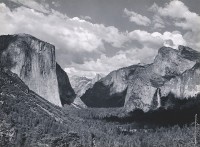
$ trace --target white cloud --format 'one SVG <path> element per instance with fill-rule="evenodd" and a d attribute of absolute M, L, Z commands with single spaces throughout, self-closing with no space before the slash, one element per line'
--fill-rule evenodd
<path fill-rule="evenodd" d="M 187 31 L 188 31 L 184 36 L 184 38 L 187 42 L 188 45 L 194 48 L 199 49 L 200 47 L 200 25 L 200 17 L 199 15 L 195 13 L 190 11 L 188 7 L 182 2 L 178 0 L 173 0 L 165 5 L 164 7 L 159 7 L 159 6 L 155 4 L 150 8 L 155 14 L 155 15 L 159 15 L 161 17 L 165 18 L 169 18 L 173 20 L 174 24 L 174 26 L 179 27 Z"/>
<path fill-rule="evenodd" d="M 71 18 L 56 11 L 52 10 L 52 12 L 46 15 L 38 12 L 32 9 L 21 7 L 15 9 L 11 11 L 5 4 L 0 4 L 0 11 L 1 9 L 0 17 L 0 21 L 1 25 L 0 30 L 0 34 L 26 33 L 31 34 L 46 41 L 54 44 L 57 48 L 62 49 L 73 51 L 80 51 L 78 52 L 86 51 L 88 52 L 97 51 L 100 49 L 104 49 L 104 41 L 110 44 L 115 47 L 121 47 L 126 40 L 126 38 L 124 34 L 118 31 L 118 29 L 112 26 L 106 27 L 102 24 L 93 24 L 87 21 L 81 19 L 77 17 Z"/>
<path fill-rule="evenodd" d="M 102 73 L 106 75 L 107 74 L 112 71 L 117 69 L 123 67 L 130 65 L 136 64 L 140 62 L 140 60 L 136 59 L 128 58 L 126 54 L 127 53 L 121 52 L 123 53 L 119 53 L 112 57 L 107 57 L 106 55 L 102 54 L 100 58 L 96 60 L 87 61 L 83 64 L 73 64 L 72 67 L 66 68 L 65 70 L 70 76 L 70 74 L 74 75 L 85 76 L 91 78 L 97 73 Z M 75 67 L 77 68 L 74 68 Z"/>
<path fill-rule="evenodd" d="M 91 20 L 93 19 L 89 16 L 80 16 L 82 19 L 87 20 Z"/>
<path fill-rule="evenodd" d="M 197 31 L 195 30 L 200 30 L 199 25 L 200 27 L 200 17 L 199 15 L 195 13 L 190 11 L 186 5 L 182 2 L 178 0 L 173 0 L 163 8 L 161 7 L 158 8 L 158 13 L 162 16 L 170 17 L 175 19 L 175 25 L 178 26 L 182 27 L 183 29 Z"/>
<path fill-rule="evenodd" d="M 164 44 L 162 45 L 169 47 L 175 48 L 177 49 L 179 45 L 183 45 L 186 46 L 187 44 L 182 35 L 178 32 L 174 31 L 175 32 L 170 33 L 172 32 L 165 32 L 162 34 L 161 34 L 157 32 L 152 33 L 152 36 L 156 37 L 160 37 L 164 42 Z"/>
<path fill-rule="evenodd" d="M 97 73 L 98 75 L 97 71 L 92 71 L 82 70 L 81 68 L 81 70 L 77 68 L 71 67 L 69 68 L 64 68 L 64 70 L 68 75 L 70 77 L 74 75 L 81 77 L 94 78 Z"/>
<path fill-rule="evenodd" d="M 174 0 L 169 3 L 164 6 L 166 7 L 157 7 L 158 13 L 163 16 L 169 16 L 173 18 L 181 18 L 183 17 L 185 13 L 189 12 L 189 10 L 184 4 L 184 3 L 178 0 Z"/>
<path fill-rule="evenodd" d="M 129 11 L 126 7 L 124 10 L 124 13 L 127 14 L 125 15 L 129 17 L 129 21 L 133 22 L 139 25 L 147 26 L 150 25 L 151 21 L 150 19 L 145 16 L 139 14 L 133 11 Z"/>
<path fill-rule="evenodd" d="M 148 45 L 156 47 L 157 46 L 162 46 L 163 44 L 163 40 L 159 37 L 155 37 L 151 35 L 153 34 L 146 32 L 148 31 L 139 30 L 135 30 L 129 33 L 129 38 L 132 40 L 136 40 L 140 42 L 144 45 Z"/>
<path fill-rule="evenodd" d="M 183 37 L 180 33 L 180 32 L 175 31 L 173 32 L 165 32 L 162 34 L 158 32 L 148 33 L 150 32 L 139 30 L 135 30 L 129 33 L 129 38 L 132 40 L 136 40 L 141 43 L 146 47 L 157 49 L 162 46 L 166 46 L 171 47 L 177 49 L 178 47 L 178 45 L 187 45 L 187 44 Z"/>

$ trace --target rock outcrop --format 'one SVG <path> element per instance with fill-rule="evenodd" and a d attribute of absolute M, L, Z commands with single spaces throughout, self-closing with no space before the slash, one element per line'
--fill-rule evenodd
<path fill-rule="evenodd" d="M 94 84 L 92 88 L 87 90 L 85 94 L 81 97 L 82 101 L 89 107 L 120 107 L 124 106 L 128 112 L 137 109 L 141 109 L 146 112 L 152 109 L 156 109 L 161 106 L 160 98 L 174 92 L 175 96 L 185 98 L 192 97 L 200 92 L 199 85 L 200 85 L 198 81 L 200 80 L 199 69 L 200 53 L 192 49 L 180 45 L 178 50 L 167 47 L 163 47 L 159 49 L 158 54 L 152 64 L 144 65 L 135 65 L 128 67 L 123 68 L 112 72 L 98 82 Z"/>
<path fill-rule="evenodd" d="M 63 100 L 63 88 L 59 90 L 61 83 L 58 84 L 59 76 L 57 77 L 58 71 L 56 74 L 55 47 L 48 43 L 42 41 L 32 36 L 25 34 L 20 34 L 18 35 L 6 35 L 0 36 L 0 65 L 5 68 L 9 69 L 13 72 L 17 74 L 26 84 L 29 88 L 55 105 L 62 106 L 60 98 Z M 68 91 L 67 87 L 66 87 L 65 91 Z M 63 76 L 62 72 L 60 76 Z M 72 91 L 71 88 L 69 91 Z M 59 91 L 61 95 L 60 97 Z M 72 96 L 73 98 L 73 93 Z M 66 92 L 65 93 L 66 96 Z"/>

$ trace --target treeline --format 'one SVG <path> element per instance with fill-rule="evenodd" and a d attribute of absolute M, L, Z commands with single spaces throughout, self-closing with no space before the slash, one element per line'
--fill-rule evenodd
<path fill-rule="evenodd" d="M 123 117 L 115 116 L 117 115 L 109 116 L 105 117 L 104 119 L 108 121 L 114 121 L 122 123 L 138 122 L 142 123 L 151 124 L 158 126 L 172 126 L 177 124 L 181 126 L 185 125 L 186 124 L 190 124 L 194 121 L 194 117 L 196 113 L 200 118 L 200 95 L 186 99 L 176 98 L 175 97 L 171 92 L 167 97 L 162 97 L 161 100 L 161 107 L 155 110 L 151 110 L 145 113 L 141 110 L 135 110 Z"/>
<path fill-rule="evenodd" d="M 75 120 L 81 117 L 84 121 L 84 123 L 73 126 L 80 136 L 80 141 L 81 145 L 91 147 L 94 142 L 96 147 L 103 147 L 101 146 L 108 147 L 147 147 L 145 146 L 151 147 L 155 146 L 160 147 L 160 146 L 167 147 L 175 147 L 179 146 L 184 147 L 190 147 L 194 146 L 194 141 L 193 136 L 194 132 L 194 128 L 191 124 L 190 126 L 185 125 L 181 127 L 177 125 L 168 127 L 157 127 L 153 129 L 149 129 L 144 123 L 140 123 L 130 122 L 122 123 L 118 121 L 108 121 L 101 117 L 104 116 L 110 116 L 110 113 L 114 114 L 123 114 L 120 109 L 114 110 L 116 109 L 108 109 L 107 114 L 105 109 L 83 109 L 69 108 L 65 108 L 65 112 L 69 115 L 74 117 Z M 125 117 L 121 117 L 114 116 L 118 118 L 122 119 Z M 82 130 L 87 129 L 88 131 L 87 133 Z M 115 111 L 120 111 L 118 112 Z"/>

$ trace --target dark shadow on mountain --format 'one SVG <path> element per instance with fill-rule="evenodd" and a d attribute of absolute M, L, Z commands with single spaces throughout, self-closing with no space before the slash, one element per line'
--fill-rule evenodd
<path fill-rule="evenodd" d="M 56 72 L 58 83 L 59 92 L 61 103 L 62 105 L 67 104 L 69 105 L 70 104 L 74 101 L 75 97 L 76 96 L 74 91 L 72 87 L 71 86 L 68 76 L 64 70 L 62 69 L 58 63 L 56 63 Z"/>
<path fill-rule="evenodd" d="M 112 87 L 112 85 L 106 86 L 102 83 L 100 82 L 96 82 L 93 87 L 91 90 L 91 88 L 87 90 L 85 94 L 81 97 L 81 100 L 89 107 L 95 107 L 99 108 L 104 107 L 104 108 L 115 107 L 122 107 L 124 106 L 125 98 L 127 91 L 127 89 L 120 93 L 116 93 L 112 95 L 110 95 L 110 87 Z"/>
<path fill-rule="evenodd" d="M 4 35 L 0 36 L 0 56 L 2 56 L 1 58 L 0 59 L 0 63 L 1 67 L 7 67 L 9 69 L 17 64 L 14 62 L 13 63 L 12 54 L 11 56 L 8 52 L 7 54 L 3 56 L 2 55 L 3 51 L 8 48 L 8 47 L 10 43 L 10 42 L 14 42 L 16 39 L 16 37 L 12 35 Z"/>

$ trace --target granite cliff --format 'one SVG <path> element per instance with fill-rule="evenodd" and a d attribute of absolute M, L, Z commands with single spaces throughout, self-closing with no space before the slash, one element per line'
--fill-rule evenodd
<path fill-rule="evenodd" d="M 0 65 L 4 68 L 6 68 L 17 74 L 25 83 L 32 90 L 52 103 L 56 105 L 61 106 L 65 104 L 70 99 L 69 101 L 75 97 L 72 89 L 71 89 L 68 80 L 63 80 L 66 82 L 65 84 L 61 81 L 59 76 L 64 76 L 68 79 L 67 75 L 62 74 L 64 71 L 58 66 L 56 66 L 55 53 L 55 47 L 50 44 L 40 40 L 30 35 L 24 34 L 19 34 L 17 35 L 6 35 L 0 36 Z M 62 84 L 66 86 L 66 89 L 63 90 Z M 62 83 L 58 83 L 60 80 Z M 62 105 L 61 103 L 62 100 Z"/>
<path fill-rule="evenodd" d="M 131 111 L 137 109 L 141 109 L 146 112 L 161 107 L 160 98 L 172 93 L 176 96 L 180 98 L 187 98 L 192 97 L 196 95 L 200 92 L 199 85 L 200 85 L 198 81 L 200 76 L 199 69 L 200 53 L 190 48 L 182 46 L 179 46 L 179 49 L 177 50 L 167 47 L 163 47 L 159 49 L 157 56 L 155 58 L 153 63 L 146 65 L 135 65 L 123 68 L 112 72 L 102 79 L 94 84 L 94 86 L 86 91 L 86 92 L 81 98 L 86 105 L 90 107 L 125 107 L 126 111 Z"/>

